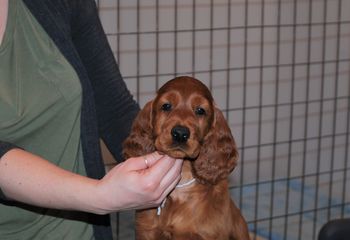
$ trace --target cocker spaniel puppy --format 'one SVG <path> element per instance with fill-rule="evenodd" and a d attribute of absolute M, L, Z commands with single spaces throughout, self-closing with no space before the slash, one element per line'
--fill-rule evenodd
<path fill-rule="evenodd" d="M 158 208 L 136 211 L 136 239 L 143 240 L 248 240 L 249 236 L 246 223 L 239 210 L 231 200 L 228 187 L 228 176 L 236 166 L 238 154 L 234 139 L 221 111 L 215 106 L 213 98 L 208 88 L 198 80 L 191 77 L 178 77 L 164 84 L 158 91 L 155 99 L 147 103 L 135 119 L 130 135 L 124 143 L 124 154 L 126 158 L 144 155 L 155 150 L 173 157 L 185 159 L 182 170 L 182 178 L 179 184 Z"/>

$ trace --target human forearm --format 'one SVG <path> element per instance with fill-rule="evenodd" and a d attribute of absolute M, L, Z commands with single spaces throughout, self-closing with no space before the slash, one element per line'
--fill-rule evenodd
<path fill-rule="evenodd" d="M 12 200 L 43 207 L 69 210 L 70 209 L 92 212 L 97 212 L 97 210 L 93 205 L 97 196 L 90 193 L 94 192 L 98 181 L 72 173 L 60 168 L 37 156 L 19 149 L 13 149 L 6 153 L 0 160 L 0 186 L 6 197 Z"/>
<path fill-rule="evenodd" d="M 105 214 L 121 210 L 147 208 L 157 206 L 172 190 L 180 179 L 180 175 L 182 160 L 176 160 L 167 156 L 155 153 L 144 156 L 129 159 L 113 168 L 102 180 L 96 180 L 75 174 L 60 168 L 37 156 L 19 149 L 13 149 L 6 153 L 0 160 L 0 186 L 7 198 L 18 201 L 42 207 L 70 210 L 84 211 L 99 214 Z M 145 165 L 145 156 L 149 165 Z"/>

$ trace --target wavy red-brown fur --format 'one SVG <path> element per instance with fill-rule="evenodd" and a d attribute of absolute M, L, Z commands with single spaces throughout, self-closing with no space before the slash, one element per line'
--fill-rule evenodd
<path fill-rule="evenodd" d="M 183 188 L 177 188 L 169 195 L 159 217 L 156 209 L 149 209 L 136 212 L 136 240 L 143 240 L 239 240 L 248 240 L 249 236 L 246 223 L 240 212 L 231 199 L 228 188 L 228 177 L 237 164 L 238 153 L 233 137 L 225 119 L 220 110 L 215 105 L 211 94 L 207 87 L 198 80 L 190 77 L 178 77 L 168 82 L 158 91 L 155 99 L 147 103 L 135 119 L 130 135 L 124 143 L 124 154 L 127 158 L 146 154 L 156 150 L 177 158 L 185 158 L 182 173 L 182 178 L 181 182 L 185 182 L 194 177 L 197 179 L 195 183 Z M 171 128 L 179 125 L 187 127 L 190 132 L 190 136 L 186 143 L 181 146 L 174 146 L 173 140 L 171 136 Z M 168 111 L 163 111 L 162 106 L 166 103 L 171 104 L 172 108 Z M 195 114 L 198 107 L 205 109 L 205 115 Z"/>

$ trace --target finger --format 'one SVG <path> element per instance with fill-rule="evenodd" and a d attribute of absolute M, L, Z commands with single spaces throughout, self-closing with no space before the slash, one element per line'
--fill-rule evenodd
<path fill-rule="evenodd" d="M 157 201 L 157 203 L 161 203 L 173 190 L 179 182 L 181 178 L 181 177 L 179 174 L 163 192 L 160 197 Z"/>
<path fill-rule="evenodd" d="M 130 158 L 124 163 L 127 164 L 129 170 L 134 170 L 134 171 L 146 169 L 150 167 L 156 163 L 162 156 L 158 152 L 154 152 L 146 155 L 133 158 Z"/>
<path fill-rule="evenodd" d="M 170 157 L 166 155 L 163 155 L 154 165 L 147 169 L 147 176 L 152 179 L 152 182 L 159 184 L 164 177 L 174 165 L 176 161 L 175 160 L 175 159 Z"/>
<path fill-rule="evenodd" d="M 144 209 L 158 207 L 163 201 L 170 193 L 176 186 L 181 179 L 181 177 L 179 174 L 171 183 L 161 194 L 160 197 L 152 202 L 148 203 L 143 204 L 145 205 L 139 207 L 139 209 Z"/>
<path fill-rule="evenodd" d="M 178 159 L 174 165 L 168 172 L 161 181 L 161 182 L 158 189 L 160 192 L 160 197 L 153 202 L 155 203 L 152 203 L 152 206 L 157 206 L 162 202 L 164 198 L 170 194 L 170 193 L 176 186 L 181 179 L 181 173 L 183 159 Z"/>
<path fill-rule="evenodd" d="M 174 165 L 166 174 L 161 180 L 160 185 L 160 187 L 165 189 L 169 187 L 180 175 L 181 178 L 181 172 L 183 160 L 179 159 L 177 159 Z"/>
<path fill-rule="evenodd" d="M 183 160 L 178 159 L 180 160 L 176 160 L 176 162 L 172 168 L 171 168 L 162 181 L 160 185 L 164 186 L 158 188 L 158 191 L 160 191 L 160 196 L 159 198 L 147 203 L 145 201 L 143 205 L 138 207 L 138 209 L 142 209 L 155 207 L 159 206 L 159 205 L 163 200 L 176 186 L 180 180 L 181 178 L 181 173 L 180 175 Z"/>
<path fill-rule="evenodd" d="M 150 154 L 143 156 L 144 157 L 144 161 L 148 167 L 151 167 L 159 161 L 164 155 L 165 154 L 160 154 L 160 153 L 156 151 L 157 152 L 154 152 Z"/>

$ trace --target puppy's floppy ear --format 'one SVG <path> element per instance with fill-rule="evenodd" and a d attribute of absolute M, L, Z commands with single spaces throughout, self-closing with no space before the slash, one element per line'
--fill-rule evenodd
<path fill-rule="evenodd" d="M 192 170 L 195 177 L 199 182 L 206 184 L 216 184 L 221 180 L 227 178 L 228 176 L 236 166 L 238 157 L 238 153 L 234 139 L 232 135 L 229 127 L 222 113 L 219 109 L 215 107 L 215 117 L 212 129 L 209 132 L 205 138 L 199 155 L 197 159 L 192 162 Z"/>
<path fill-rule="evenodd" d="M 152 130 L 153 132 L 152 121 L 152 101 L 149 101 L 144 107 L 138 114 L 135 119 L 132 126 L 130 134 L 123 144 L 123 154 L 125 158 L 135 157 L 147 154 L 152 152 L 155 150 L 153 137 Z"/>

